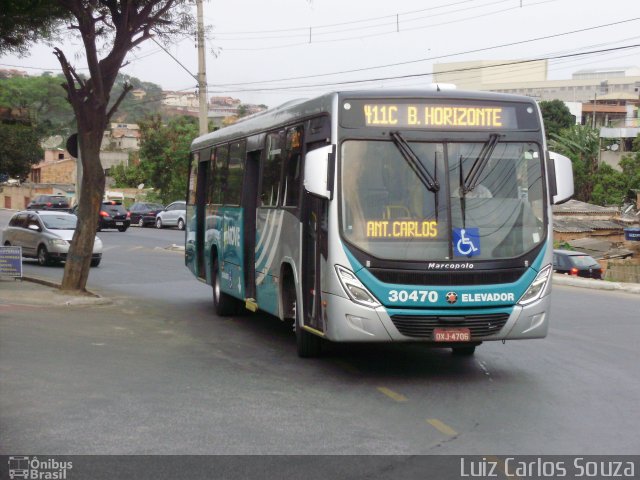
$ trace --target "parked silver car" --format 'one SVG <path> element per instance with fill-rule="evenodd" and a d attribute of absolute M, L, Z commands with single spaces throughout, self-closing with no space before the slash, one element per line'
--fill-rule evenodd
<path fill-rule="evenodd" d="M 66 260 L 67 255 L 77 222 L 77 216 L 66 212 L 46 211 L 22 211 L 13 215 L 7 227 L 3 230 L 2 239 L 2 245 L 9 246 L 21 246 L 23 257 L 37 258 L 39 265 L 48 265 Z M 96 236 L 92 255 L 91 266 L 97 267 L 101 261 L 103 245 L 100 238 Z"/>
<path fill-rule="evenodd" d="M 186 212 L 186 201 L 175 201 L 167 206 L 164 210 L 159 212 L 156 216 L 156 226 L 159 230 L 164 227 L 175 226 L 180 230 L 184 230 L 185 226 Z"/>

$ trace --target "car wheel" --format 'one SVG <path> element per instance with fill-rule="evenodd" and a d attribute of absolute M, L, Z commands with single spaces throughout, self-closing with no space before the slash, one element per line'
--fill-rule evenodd
<path fill-rule="evenodd" d="M 5 241 L 4 246 L 11 246 L 11 245 L 9 241 Z"/>
<path fill-rule="evenodd" d="M 477 346 L 467 346 L 463 347 L 452 347 L 452 354 L 458 356 L 470 356 L 474 355 L 476 347 Z"/>
<path fill-rule="evenodd" d="M 228 316 L 238 312 L 238 303 L 235 298 L 221 291 L 220 286 L 220 273 L 217 259 L 215 259 L 213 264 L 211 273 L 212 281 L 213 299 L 214 309 L 217 315 L 222 316 Z"/>
<path fill-rule="evenodd" d="M 38 249 L 38 250 L 37 256 L 38 264 L 42 266 L 45 266 L 50 264 L 50 260 L 49 255 L 47 249 L 44 245 L 41 245 Z"/>
<path fill-rule="evenodd" d="M 138 222 L 138 227 L 142 228 L 146 225 L 144 225 L 143 217 L 141 216 Z"/>
<path fill-rule="evenodd" d="M 101 259 L 92 259 L 91 262 L 91 267 L 98 267 L 100 265 L 101 261 Z"/>
<path fill-rule="evenodd" d="M 118 231 L 120 232 L 124 232 L 129 228 L 127 227 L 118 227 Z"/>
<path fill-rule="evenodd" d="M 156 221 L 156 228 L 160 229 L 163 228 L 162 220 L 159 218 L 157 218 Z"/>
<path fill-rule="evenodd" d="M 185 224 L 183 220 L 181 219 L 179 219 L 177 224 L 177 228 L 180 230 L 184 230 L 185 226 Z"/>

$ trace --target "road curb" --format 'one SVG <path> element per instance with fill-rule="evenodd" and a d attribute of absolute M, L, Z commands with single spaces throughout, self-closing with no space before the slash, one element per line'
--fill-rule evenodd
<path fill-rule="evenodd" d="M 553 283 L 557 285 L 562 285 L 601 290 L 611 290 L 624 291 L 629 293 L 640 294 L 640 284 L 633 283 L 613 282 L 591 279 L 582 278 L 560 274 L 553 274 Z"/>

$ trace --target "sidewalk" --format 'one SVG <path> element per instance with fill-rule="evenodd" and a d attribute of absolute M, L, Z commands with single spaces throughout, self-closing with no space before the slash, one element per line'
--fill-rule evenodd
<path fill-rule="evenodd" d="M 0 278 L 0 307 L 4 305 L 40 306 L 51 305 L 63 306 L 84 305 L 103 305 L 112 303 L 110 299 L 90 293 L 83 295 L 70 295 L 61 293 L 58 289 L 59 284 L 31 276 L 25 276 L 22 280 L 9 278 Z M 572 277 L 566 275 L 554 274 L 552 282 L 556 285 L 561 285 L 602 290 L 614 290 L 640 294 L 640 284 L 610 282 Z"/>
<path fill-rule="evenodd" d="M 24 276 L 22 280 L 10 278 L 0 278 L 0 307 L 4 305 L 40 306 L 55 305 L 59 306 L 84 305 L 101 305 L 110 304 L 112 300 L 90 293 L 83 295 L 70 295 L 61 293 L 58 289 L 59 285 L 53 282 L 46 280 L 28 276 Z"/>

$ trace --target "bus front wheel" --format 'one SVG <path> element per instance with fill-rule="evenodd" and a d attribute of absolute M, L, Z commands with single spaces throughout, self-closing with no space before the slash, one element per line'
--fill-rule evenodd
<path fill-rule="evenodd" d="M 211 276 L 212 280 L 213 298 L 214 309 L 217 315 L 222 316 L 228 316 L 237 312 L 237 303 L 236 299 L 221 291 L 220 284 L 220 274 L 218 261 L 216 258 L 213 263 Z"/>

